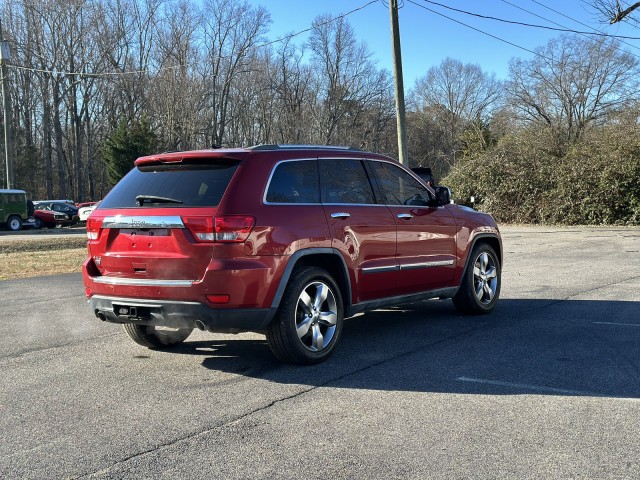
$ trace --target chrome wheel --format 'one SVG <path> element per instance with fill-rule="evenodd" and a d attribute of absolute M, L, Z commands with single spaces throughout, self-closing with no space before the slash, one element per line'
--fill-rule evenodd
<path fill-rule="evenodd" d="M 496 261 L 489 253 L 485 251 L 478 256 L 474 263 L 473 275 L 475 296 L 480 303 L 484 305 L 490 304 L 496 295 L 498 283 Z"/>
<path fill-rule="evenodd" d="M 298 299 L 295 315 L 296 321 L 296 330 L 298 337 L 306 349 L 313 352 L 318 352 L 326 348 L 332 341 L 336 328 L 338 318 L 336 296 L 328 285 L 320 281 L 315 281 L 305 286 Z"/>
<path fill-rule="evenodd" d="M 295 271 L 289 280 L 278 309 L 276 316 L 265 332 L 269 347 L 275 356 L 283 362 L 306 365 L 319 363 L 327 359 L 335 349 L 341 335 L 344 313 L 342 294 L 334 278 L 325 270 L 318 267 L 306 266 Z"/>
<path fill-rule="evenodd" d="M 452 299 L 455 306 L 460 313 L 472 315 L 486 314 L 493 310 L 499 298 L 501 285 L 501 267 L 498 255 L 492 247 L 484 242 L 476 245 L 468 257 L 469 261 L 462 276 L 459 290 Z"/>

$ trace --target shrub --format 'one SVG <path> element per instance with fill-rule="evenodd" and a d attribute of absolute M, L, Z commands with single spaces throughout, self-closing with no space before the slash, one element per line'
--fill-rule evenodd
<path fill-rule="evenodd" d="M 503 137 L 494 148 L 476 157 L 465 158 L 457 164 L 443 182 L 451 187 L 459 203 L 468 204 L 471 196 L 476 198 L 475 206 L 494 215 L 498 221 L 510 223 L 532 223 L 614 225 L 640 225 L 640 136 L 634 128 L 617 125 L 593 130 L 569 148 L 562 148 L 566 153 L 558 155 L 559 149 L 548 147 L 555 144 L 549 139 L 554 138 L 551 132 L 537 131 L 523 131 Z"/>

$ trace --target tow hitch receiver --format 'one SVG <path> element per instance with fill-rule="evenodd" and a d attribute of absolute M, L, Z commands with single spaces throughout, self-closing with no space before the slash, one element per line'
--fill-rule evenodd
<path fill-rule="evenodd" d="M 129 319 L 133 319 L 142 320 L 149 319 L 151 315 L 148 307 L 133 306 L 125 305 L 120 305 L 114 304 L 113 309 L 114 313 L 119 317 L 125 317 Z"/>

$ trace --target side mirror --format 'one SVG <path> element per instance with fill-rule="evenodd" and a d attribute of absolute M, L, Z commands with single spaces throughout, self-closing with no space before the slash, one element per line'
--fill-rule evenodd
<path fill-rule="evenodd" d="M 442 186 L 438 186 L 435 190 L 436 190 L 436 200 L 439 206 L 445 205 L 451 203 L 451 190 L 447 187 Z"/>

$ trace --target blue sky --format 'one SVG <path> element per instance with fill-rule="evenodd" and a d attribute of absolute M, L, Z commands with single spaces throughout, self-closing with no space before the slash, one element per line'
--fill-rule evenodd
<path fill-rule="evenodd" d="M 503 23 L 452 11 L 424 0 L 400 0 L 402 7 L 399 13 L 405 85 L 407 90 L 413 86 L 416 79 L 424 75 L 430 66 L 436 66 L 446 57 L 480 65 L 485 72 L 493 72 L 501 79 L 507 78 L 509 61 L 512 57 L 531 58 L 533 54 L 467 27 L 418 6 L 422 6 L 529 50 L 541 46 L 562 33 L 547 30 Z M 627 24 L 610 26 L 597 21 L 593 12 L 580 0 L 433 0 L 446 6 L 484 15 L 520 22 L 583 31 L 599 30 L 608 34 L 640 37 L 640 29 Z M 308 28 L 316 16 L 326 13 L 337 15 L 345 13 L 367 4 L 371 0 L 248 0 L 251 4 L 264 6 L 271 14 L 272 22 L 269 35 L 271 40 Z M 366 42 L 379 66 L 391 70 L 392 62 L 388 0 L 380 0 L 347 17 L 359 40 Z M 623 47 L 640 56 L 640 40 L 625 40 Z M 301 44 L 307 37 L 306 33 L 295 39 Z"/>

